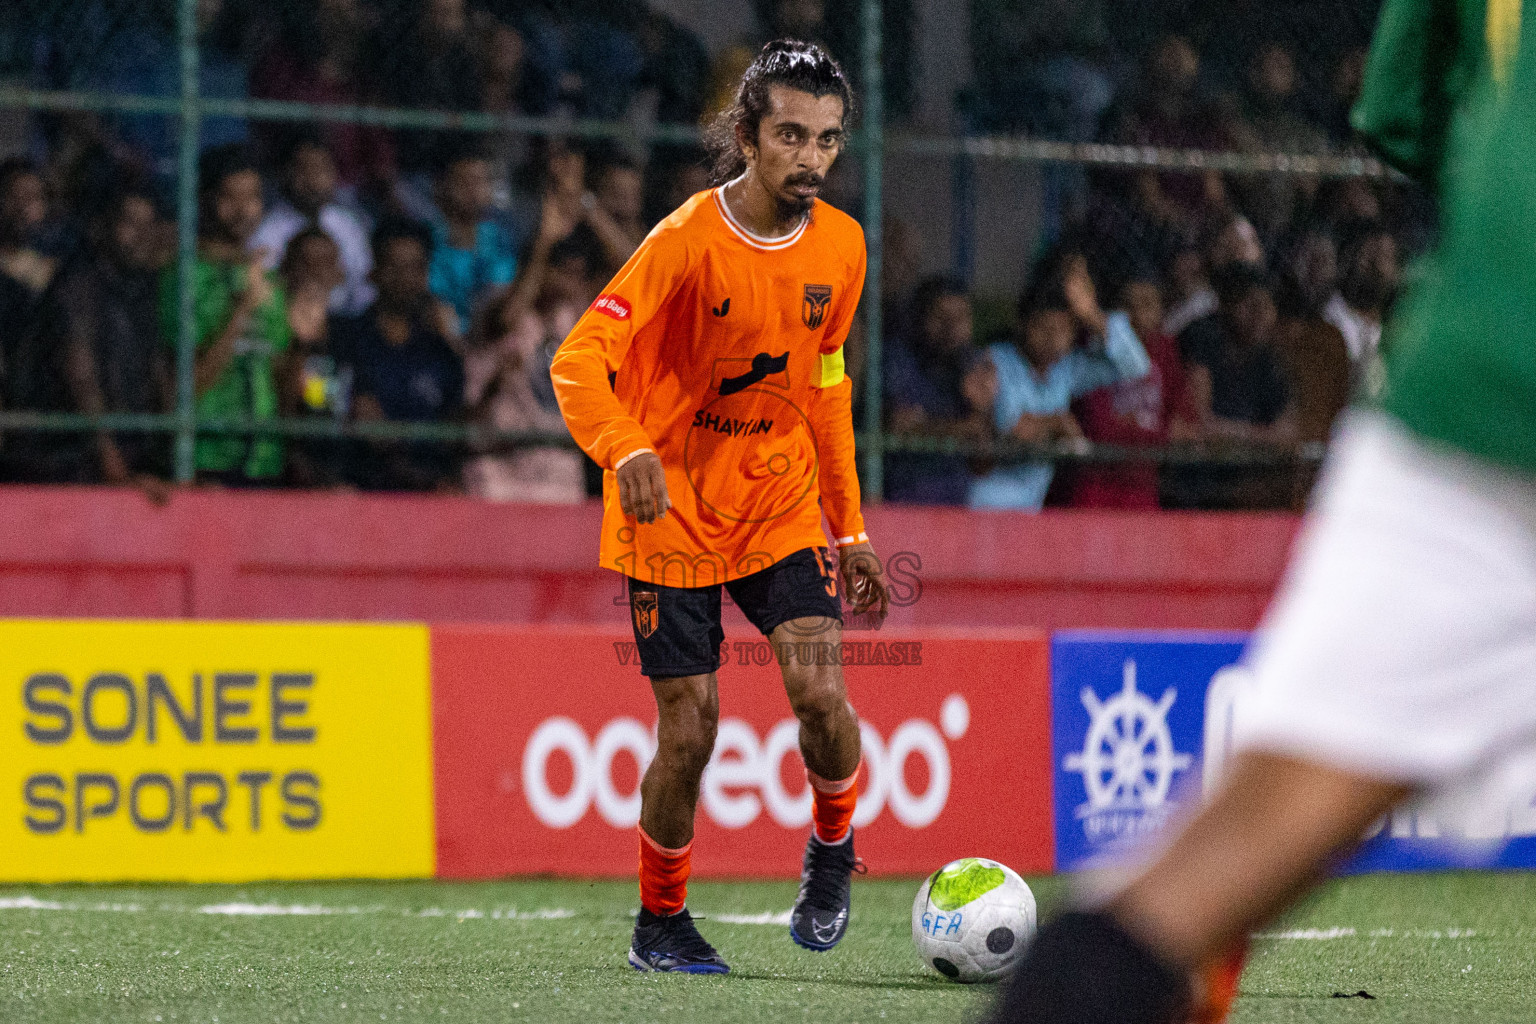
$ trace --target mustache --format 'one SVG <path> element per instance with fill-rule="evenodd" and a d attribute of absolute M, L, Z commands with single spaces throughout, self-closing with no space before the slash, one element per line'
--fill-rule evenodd
<path fill-rule="evenodd" d="M 785 186 L 807 185 L 819 187 L 824 183 L 824 176 L 809 172 L 793 175 L 785 179 Z"/>

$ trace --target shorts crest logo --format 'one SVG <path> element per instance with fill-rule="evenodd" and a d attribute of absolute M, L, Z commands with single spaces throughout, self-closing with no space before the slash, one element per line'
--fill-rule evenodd
<path fill-rule="evenodd" d="M 837 594 L 837 578 L 835 569 L 828 549 L 824 547 L 816 548 L 818 568 L 823 579 L 823 585 L 828 596 L 836 598 Z"/>
<path fill-rule="evenodd" d="M 804 288 L 804 295 L 802 307 L 802 320 L 806 327 L 816 329 L 823 323 L 832 293 L 832 287 L 827 285 L 818 285 L 806 284 Z"/>
<path fill-rule="evenodd" d="M 647 639 L 655 633 L 659 623 L 658 602 L 658 595 L 651 591 L 636 591 L 631 594 L 632 611 L 635 627 L 641 638 Z"/>

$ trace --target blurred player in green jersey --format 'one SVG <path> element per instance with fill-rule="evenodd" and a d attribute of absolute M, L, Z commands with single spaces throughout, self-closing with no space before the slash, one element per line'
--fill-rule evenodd
<path fill-rule="evenodd" d="M 1378 407 L 1352 411 L 1340 428 L 1291 567 L 1250 653 L 1255 689 L 1235 720 L 1236 757 L 1221 790 L 1148 869 L 1106 903 L 1064 915 L 1041 932 L 995 1011 L 994 1020 L 1038 1024 L 1172 1024 L 1202 1013 L 1201 972 L 1316 881 L 1383 814 L 1407 798 L 1432 800 L 1487 822 L 1536 795 L 1536 0 L 1386 0 L 1353 124 L 1386 161 L 1427 184 L 1440 198 L 1440 235 L 1388 327 L 1388 385 Z"/>

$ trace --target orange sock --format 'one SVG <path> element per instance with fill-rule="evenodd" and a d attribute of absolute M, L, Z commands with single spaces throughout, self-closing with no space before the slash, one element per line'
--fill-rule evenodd
<path fill-rule="evenodd" d="M 839 843 L 847 836 L 857 800 L 856 778 L 858 772 L 843 780 L 833 781 L 824 779 L 808 770 L 807 777 L 813 792 L 813 809 L 814 833 L 823 843 L 832 844 Z"/>
<path fill-rule="evenodd" d="M 670 916 L 684 908 L 690 865 L 691 842 L 679 849 L 666 848 L 655 842 L 641 827 L 640 831 L 639 882 L 642 908 L 660 916 Z"/>
<path fill-rule="evenodd" d="M 1249 943 L 1245 939 L 1232 947 L 1225 955 L 1208 965 L 1200 973 L 1203 991 L 1199 1002 L 1190 1018 L 1191 1024 L 1221 1024 L 1227 1019 L 1238 995 L 1240 980 L 1249 950 Z"/>

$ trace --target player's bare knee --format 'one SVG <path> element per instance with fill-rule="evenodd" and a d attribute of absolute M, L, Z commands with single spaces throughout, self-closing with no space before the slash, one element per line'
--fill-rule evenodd
<path fill-rule="evenodd" d="M 712 755 L 717 735 L 717 714 L 711 714 L 706 717 L 700 717 L 690 735 L 685 755 L 685 763 L 692 773 L 702 775 Z"/>
<path fill-rule="evenodd" d="M 659 743 L 656 761 L 670 768 L 675 777 L 696 780 L 702 776 L 712 754 L 715 731 L 711 728 L 706 732 L 695 732 L 672 737 L 670 742 Z"/>
<path fill-rule="evenodd" d="M 718 716 L 718 695 L 712 674 L 652 680 L 652 686 L 662 727 L 675 723 L 680 725 L 693 721 L 714 721 Z"/>
<path fill-rule="evenodd" d="M 713 719 L 696 717 L 679 727 L 659 732 L 656 762 L 664 765 L 673 772 L 684 777 L 697 777 L 701 776 L 711 757 L 715 741 L 716 725 Z"/>
<path fill-rule="evenodd" d="M 681 679 L 658 681 L 655 686 L 659 719 L 658 728 L 658 758 L 685 774 L 701 774 L 712 753 L 716 736 L 719 710 L 717 692 L 709 677 L 688 677 Z"/>
<path fill-rule="evenodd" d="M 857 723 L 853 710 L 847 699 L 841 679 L 826 673 L 810 680 L 803 685 L 790 688 L 791 705 L 794 713 L 803 726 L 817 732 L 835 731 L 840 727 Z"/>

